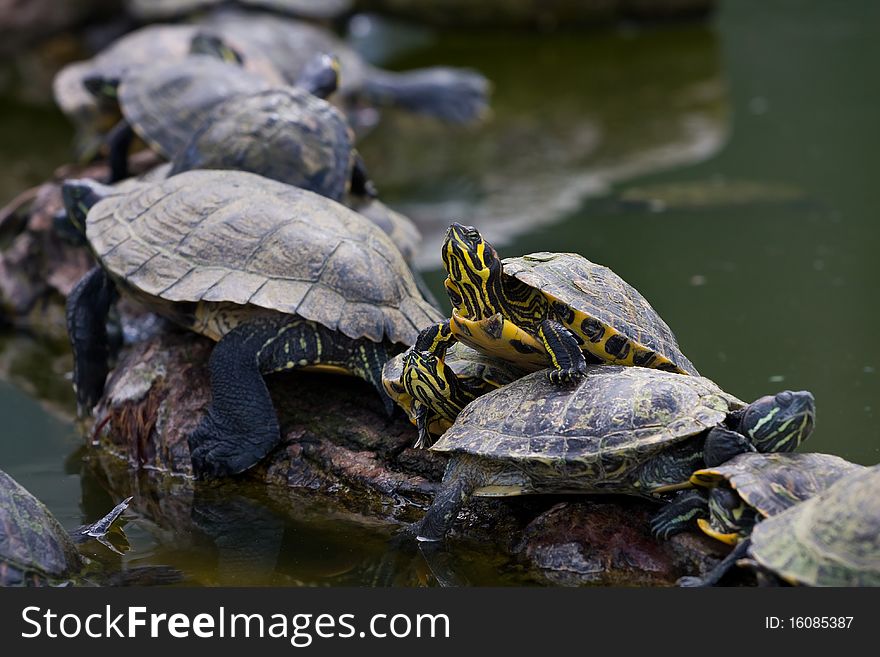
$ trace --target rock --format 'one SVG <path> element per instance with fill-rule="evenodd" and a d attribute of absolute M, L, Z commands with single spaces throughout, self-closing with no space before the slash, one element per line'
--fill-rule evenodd
<path fill-rule="evenodd" d="M 305 372 L 271 375 L 270 388 L 281 422 L 284 440 L 260 465 L 233 481 L 233 491 L 259 491 L 287 513 L 299 513 L 315 504 L 321 510 L 308 513 L 335 516 L 366 527 L 384 541 L 399 527 L 417 520 L 430 503 L 446 463 L 440 455 L 412 448 L 416 430 L 401 414 L 387 419 L 373 389 L 358 379 Z M 196 426 L 209 400 L 207 363 L 212 342 L 184 331 L 164 331 L 123 350 L 100 404 L 95 408 L 90 457 L 97 464 L 114 497 L 136 494 L 146 499 L 139 510 L 157 526 L 168 526 L 168 516 L 212 518 L 210 529 L 229 548 L 236 523 L 222 524 L 218 505 L 234 505 L 240 515 L 247 502 L 229 500 L 230 490 L 221 484 L 195 483 L 192 479 L 186 435 Z M 659 543 L 650 536 L 648 523 L 653 507 L 647 502 L 626 498 L 602 500 L 552 496 L 534 496 L 504 500 L 478 499 L 463 512 L 449 540 L 467 548 L 498 552 L 527 570 L 534 581 L 558 585 L 609 584 L 670 585 L 681 575 L 702 572 L 722 556 L 713 542 L 696 536 Z M 457 582 L 456 564 L 438 564 L 434 556 L 427 561 L 440 582 Z M 212 491 L 211 511 L 195 512 L 194 508 L 204 491 Z M 131 473 L 146 472 L 158 482 L 147 487 Z M 119 460 L 127 466 L 119 473 Z"/>

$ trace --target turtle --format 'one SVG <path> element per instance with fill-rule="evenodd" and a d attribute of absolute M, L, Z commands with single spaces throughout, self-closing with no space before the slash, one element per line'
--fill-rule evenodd
<path fill-rule="evenodd" d="M 880 586 L 880 464 L 870 467 L 852 470 L 826 489 L 811 498 L 757 524 L 748 538 L 740 542 L 718 566 L 703 578 L 687 577 L 678 580 L 681 586 L 714 586 L 738 562 L 745 557 L 747 564 L 758 571 L 760 582 L 813 586 Z"/>
<path fill-rule="evenodd" d="M 251 7 L 316 20 L 325 20 L 338 17 L 350 9 L 352 4 L 351 0 L 126 0 L 126 9 L 131 15 L 140 20 L 151 21 L 175 18 L 202 11 L 230 5 L 234 6 Z"/>
<path fill-rule="evenodd" d="M 456 339 L 486 354 L 532 370 L 553 367 L 546 372 L 553 383 L 571 383 L 584 374 L 588 361 L 640 366 L 691 375 L 698 375 L 696 368 L 682 352 L 672 331 L 641 294 L 608 268 L 591 262 L 579 254 L 542 252 L 501 260 L 495 250 L 475 228 L 454 223 L 448 229 L 442 249 L 442 257 L 448 276 L 444 283 L 454 310 L 450 319 L 424 329 L 417 340 L 416 349 L 440 356 Z"/>
<path fill-rule="evenodd" d="M 253 466 L 279 442 L 281 430 L 262 374 L 308 367 L 355 374 L 377 388 L 388 413 L 395 408 L 382 387 L 381 374 L 385 361 L 414 341 L 419 329 L 440 314 L 421 297 L 407 265 L 390 239 L 366 218 L 322 196 L 247 172 L 199 170 L 184 172 L 157 183 L 144 183 L 121 195 L 92 180 L 67 181 L 62 188 L 66 208 L 85 233 L 98 264 L 75 287 L 67 301 L 67 327 L 74 353 L 74 382 L 80 413 L 88 412 L 102 393 L 106 372 L 106 314 L 118 290 L 139 301 L 155 313 L 218 342 L 210 358 L 212 400 L 204 417 L 188 438 L 194 474 L 201 478 L 237 474 Z"/>
<path fill-rule="evenodd" d="M 277 16 L 229 10 L 213 13 L 199 22 L 239 49 L 245 57 L 256 55 L 271 61 L 290 83 L 300 78 L 303 69 L 315 53 L 322 52 L 337 56 L 341 63 L 340 100 L 346 105 L 393 106 L 453 123 L 470 123 L 480 120 L 488 114 L 488 97 L 490 85 L 484 76 L 473 70 L 447 67 L 435 67 L 402 72 L 390 72 L 370 65 L 354 49 L 327 30 L 303 21 Z"/>
<path fill-rule="evenodd" d="M 415 351 L 411 348 L 388 361 L 383 369 L 383 384 L 387 393 L 417 426 L 422 427 L 416 447 L 427 447 L 421 435 L 442 435 L 452 424 L 466 404 L 480 396 L 520 378 L 529 373 L 507 363 L 487 357 L 461 343 L 451 345 L 441 361 L 435 356 Z M 418 371 L 425 367 L 430 368 L 442 382 L 430 388 L 437 391 L 429 404 L 417 405 L 402 378 L 405 371 L 410 372 Z M 432 365 L 414 366 L 412 358 L 432 359 Z"/>
<path fill-rule="evenodd" d="M 170 175 L 193 169 L 232 169 L 248 171 L 318 193 L 335 201 L 342 201 L 347 193 L 357 197 L 375 197 L 376 193 L 354 144 L 354 135 L 344 115 L 335 107 L 323 99 L 336 89 L 338 78 L 338 60 L 320 52 L 311 62 L 313 68 L 307 71 L 308 88 L 291 86 L 272 87 L 243 97 L 235 96 L 217 103 L 201 120 L 201 125 L 173 157 Z"/>
<path fill-rule="evenodd" d="M 615 493 L 637 495 L 665 501 L 667 492 L 690 486 L 689 476 L 700 467 L 720 465 L 738 453 L 757 450 L 763 452 L 791 449 L 810 437 L 815 410 L 813 395 L 806 391 L 766 395 L 748 405 L 720 389 L 713 381 L 696 375 L 688 376 L 656 369 L 602 364 L 589 366 L 576 386 L 555 386 L 543 371 L 535 372 L 473 400 L 461 411 L 451 428 L 429 449 L 450 457 L 439 492 L 418 528 L 417 538 L 422 541 L 440 541 L 451 527 L 460 508 L 473 496 L 505 496 L 532 493 Z"/>
<path fill-rule="evenodd" d="M 705 534 L 733 546 L 748 535 L 760 519 L 775 515 L 827 488 L 843 476 L 848 476 L 864 467 L 830 454 L 812 453 L 749 453 L 740 454 L 719 466 L 697 470 L 689 479 L 697 489 L 683 494 L 654 518 L 652 524 L 655 535 L 665 538 L 691 527 L 694 521 Z"/>
<path fill-rule="evenodd" d="M 108 532 L 121 532 L 117 523 L 133 498 L 126 498 L 97 522 L 79 527 L 68 533 L 46 507 L 7 473 L 0 469 L 0 586 L 35 586 L 60 585 L 76 581 L 87 573 L 88 561 L 80 552 L 78 547 L 93 539 L 99 541 L 114 551 L 120 552 L 108 539 Z"/>

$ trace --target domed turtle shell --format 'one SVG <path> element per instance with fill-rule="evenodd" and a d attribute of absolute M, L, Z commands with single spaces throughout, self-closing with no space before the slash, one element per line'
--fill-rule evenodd
<path fill-rule="evenodd" d="M 834 455 L 818 453 L 764 453 L 748 452 L 736 456 L 720 466 L 698 470 L 691 476 L 691 483 L 705 487 L 713 487 L 726 484 L 732 489 L 751 507 L 765 517 L 774 516 L 826 489 L 842 477 L 852 475 L 865 468 Z"/>
<path fill-rule="evenodd" d="M 52 583 L 67 580 L 82 568 L 83 562 L 71 538 L 46 507 L 5 472 L 0 471 L 0 586 Z"/>
<path fill-rule="evenodd" d="M 463 454 L 509 463 L 535 480 L 551 486 L 555 480 L 564 481 L 567 489 L 629 490 L 629 477 L 637 467 L 653 456 L 724 421 L 729 412 L 745 406 L 743 402 L 726 393 L 710 380 L 696 376 L 685 376 L 646 368 L 605 365 L 588 366 L 586 375 L 574 388 L 557 386 L 548 380 L 545 372 L 536 372 L 473 401 L 460 413 L 455 423 L 430 449 L 455 455 Z"/>
<path fill-rule="evenodd" d="M 334 106 L 302 89 L 291 87 L 283 87 L 262 91 L 246 97 L 232 99 L 219 103 L 207 116 L 201 128 L 196 131 L 174 159 L 171 174 L 193 169 L 234 169 L 252 172 L 315 192 L 337 201 L 341 200 L 348 188 L 356 156 L 353 135 L 344 117 Z"/>
<path fill-rule="evenodd" d="M 146 184 L 126 194 L 109 196 L 95 204 L 88 213 L 86 235 L 98 260 L 117 282 L 168 316 L 216 340 L 244 319 L 261 310 L 293 314 L 339 331 L 348 337 L 407 344 L 414 342 L 420 328 L 436 320 L 439 313 L 423 300 L 404 260 L 390 239 L 366 218 L 322 196 L 246 172 L 197 170 L 179 174 L 159 183 Z M 180 318 L 181 302 L 203 302 L 195 317 Z"/>
<path fill-rule="evenodd" d="M 218 103 L 234 96 L 255 94 L 267 88 L 269 83 L 236 65 L 226 63 L 210 56 L 192 55 L 178 63 L 144 67 L 132 70 L 123 77 L 118 89 L 118 98 L 122 112 L 137 134 L 156 152 L 169 159 L 185 146 L 194 132 L 200 127 L 209 113 Z"/>
<path fill-rule="evenodd" d="M 641 294 L 608 268 L 594 263 L 577 254 L 541 252 L 502 260 L 504 274 L 542 292 L 557 308 L 562 307 L 568 316 L 563 318 L 564 324 L 586 340 L 592 354 L 616 364 L 637 365 L 689 374 L 698 375 L 697 370 L 682 352 L 672 331 Z"/>
<path fill-rule="evenodd" d="M 790 583 L 814 586 L 880 586 L 880 466 L 874 466 L 845 476 L 826 490 L 810 499 L 758 524 L 752 534 L 749 554 L 757 562 Z"/>

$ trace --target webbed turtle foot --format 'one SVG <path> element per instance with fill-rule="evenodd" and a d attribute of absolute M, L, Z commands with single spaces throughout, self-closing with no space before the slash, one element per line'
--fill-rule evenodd
<path fill-rule="evenodd" d="M 586 362 L 582 362 L 573 367 L 562 369 L 555 369 L 548 372 L 548 377 L 551 382 L 557 385 L 576 385 L 582 378 L 586 376 Z"/>
<path fill-rule="evenodd" d="M 680 587 L 704 587 L 711 586 L 703 578 L 692 576 L 685 576 L 677 579 L 676 585 Z"/>
<path fill-rule="evenodd" d="M 249 431 L 236 431 L 226 430 L 214 420 L 210 412 L 187 438 L 190 449 L 193 474 L 198 479 L 209 479 L 239 474 L 257 464 L 281 439 L 276 425 L 272 427 L 254 427 Z"/>

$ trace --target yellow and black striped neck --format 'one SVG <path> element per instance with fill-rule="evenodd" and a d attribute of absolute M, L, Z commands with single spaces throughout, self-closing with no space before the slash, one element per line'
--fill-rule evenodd
<path fill-rule="evenodd" d="M 430 353 L 413 349 L 406 355 L 401 383 L 412 398 L 428 407 L 433 412 L 449 422 L 453 422 L 461 410 L 474 399 L 475 395 L 459 383 L 457 376 L 441 359 Z"/>
<path fill-rule="evenodd" d="M 494 248 L 484 240 L 476 229 L 453 223 L 447 232 L 442 252 L 442 257 L 448 276 L 446 286 L 453 304 L 461 314 L 475 320 L 483 319 L 504 311 L 504 304 L 502 286 L 502 264 Z"/>

